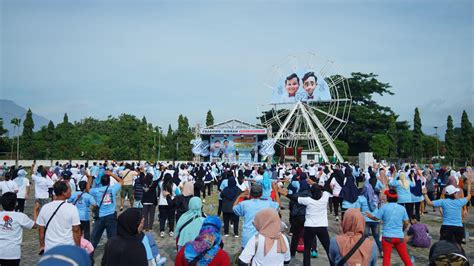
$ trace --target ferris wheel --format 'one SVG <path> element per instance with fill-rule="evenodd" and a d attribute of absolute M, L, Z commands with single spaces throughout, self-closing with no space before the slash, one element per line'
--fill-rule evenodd
<path fill-rule="evenodd" d="M 337 160 L 344 161 L 334 142 L 348 122 L 352 101 L 349 85 L 347 79 L 337 73 L 333 61 L 324 59 L 313 53 L 306 53 L 287 56 L 279 63 L 273 66 L 270 76 L 265 84 L 266 89 L 272 91 L 272 98 L 269 110 L 265 111 L 261 119 L 262 124 L 268 128 L 269 134 L 268 144 L 286 147 L 295 147 L 302 142 L 307 142 L 306 147 L 311 151 L 318 151 L 322 157 L 324 161 L 330 161 L 324 147 L 329 146 Z M 265 155 L 274 155 L 270 153 Z"/>

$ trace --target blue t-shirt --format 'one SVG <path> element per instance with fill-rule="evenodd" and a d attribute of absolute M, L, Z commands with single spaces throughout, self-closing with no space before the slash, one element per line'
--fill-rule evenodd
<path fill-rule="evenodd" d="M 116 209 L 116 196 L 121 187 L 121 183 L 119 183 L 112 186 L 108 186 L 107 193 L 104 197 L 103 202 L 102 197 L 107 187 L 105 186 L 100 187 L 91 189 L 90 193 L 94 198 L 97 203 L 98 207 L 102 200 L 102 205 L 101 206 L 99 212 L 99 217 L 103 217 L 114 213 Z"/>
<path fill-rule="evenodd" d="M 400 182 L 398 180 L 394 179 L 388 184 L 391 186 L 397 187 L 396 188 L 396 189 L 398 197 L 398 203 L 412 203 L 412 195 L 410 189 L 410 187 L 414 187 L 416 185 L 411 181 L 409 181 L 409 185 L 408 188 L 405 189 L 405 188 L 401 186 Z"/>
<path fill-rule="evenodd" d="M 379 209 L 373 213 L 375 217 L 383 221 L 383 228 L 382 235 L 383 237 L 400 238 L 404 238 L 403 225 L 404 221 L 408 221 L 408 216 L 405 208 L 397 203 L 390 202 L 385 204 Z"/>
<path fill-rule="evenodd" d="M 462 207 L 467 204 L 467 199 L 465 198 L 461 198 L 463 199 L 444 199 L 436 200 L 432 202 L 434 207 L 442 207 L 443 211 L 443 218 L 442 225 L 459 226 L 463 226 L 462 223 Z"/>
<path fill-rule="evenodd" d="M 80 192 L 74 192 L 68 200 L 69 203 L 75 204 L 78 210 L 80 219 L 82 221 L 89 221 L 90 219 L 90 206 L 92 205 L 96 205 L 96 202 L 94 198 L 90 194 L 86 192 L 85 193 L 78 191 Z M 79 199 L 77 200 L 76 200 L 79 195 L 81 195 Z"/>
<path fill-rule="evenodd" d="M 366 212 L 373 212 L 377 211 L 377 206 L 372 206 L 372 211 L 369 207 L 369 204 L 366 197 L 364 196 L 359 196 L 358 201 L 360 206 L 360 210 L 363 215 L 366 222 L 377 222 L 367 217 Z"/>
<path fill-rule="evenodd" d="M 233 210 L 236 215 L 244 217 L 244 220 L 242 234 L 243 234 L 241 243 L 242 247 L 245 247 L 249 239 L 255 235 L 257 231 L 253 223 L 255 217 L 258 212 L 266 208 L 272 208 L 278 210 L 279 208 L 278 203 L 268 200 L 254 199 L 246 200 L 233 207 Z"/>

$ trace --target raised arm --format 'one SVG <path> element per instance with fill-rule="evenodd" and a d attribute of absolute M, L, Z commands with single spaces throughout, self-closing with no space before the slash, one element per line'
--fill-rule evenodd
<path fill-rule="evenodd" d="M 433 203 L 432 202 L 427 195 L 427 190 L 425 186 L 423 189 L 422 187 L 422 192 L 427 205 L 433 206 Z"/>
<path fill-rule="evenodd" d="M 234 207 L 239 204 L 241 198 L 247 198 L 249 196 L 249 192 L 250 191 L 246 190 L 240 194 L 236 199 L 233 204 L 233 208 Z"/>
<path fill-rule="evenodd" d="M 123 180 L 118 176 L 112 172 L 111 171 L 107 171 L 104 173 L 112 177 L 119 183 L 121 184 L 119 185 L 123 185 Z"/>
<path fill-rule="evenodd" d="M 277 205 L 281 205 L 280 198 L 279 194 L 278 187 L 277 183 L 272 183 L 272 187 L 275 192 L 275 201 L 279 204 Z"/>

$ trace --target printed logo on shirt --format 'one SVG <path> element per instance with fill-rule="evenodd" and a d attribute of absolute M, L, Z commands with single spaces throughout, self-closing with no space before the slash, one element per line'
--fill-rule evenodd
<path fill-rule="evenodd" d="M 5 215 L 2 220 L 3 220 L 4 224 L 2 227 L 3 230 L 13 230 L 13 224 L 12 226 L 13 220 L 13 219 L 7 215 Z"/>
<path fill-rule="evenodd" d="M 111 193 L 108 193 L 104 196 L 103 205 L 108 205 L 112 204 L 112 197 Z"/>

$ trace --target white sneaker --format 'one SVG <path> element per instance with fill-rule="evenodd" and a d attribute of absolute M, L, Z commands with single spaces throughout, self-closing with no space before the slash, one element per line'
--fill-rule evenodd
<path fill-rule="evenodd" d="M 226 234 L 223 236 L 227 237 L 230 235 Z"/>
<path fill-rule="evenodd" d="M 235 226 L 232 224 L 230 224 L 230 227 L 233 228 Z"/>
<path fill-rule="evenodd" d="M 164 238 L 165 234 L 165 232 L 161 232 L 160 235 L 160 237 Z"/>
<path fill-rule="evenodd" d="M 174 232 L 170 232 L 169 235 L 171 237 L 175 236 L 174 235 Z"/>
<path fill-rule="evenodd" d="M 239 238 L 239 235 L 236 235 L 233 237 L 238 238 Z"/>
<path fill-rule="evenodd" d="M 339 221 L 339 216 L 336 216 L 335 220 L 338 221 Z"/>
<path fill-rule="evenodd" d="M 202 202 L 205 203 L 206 201 L 207 200 L 203 199 Z"/>

